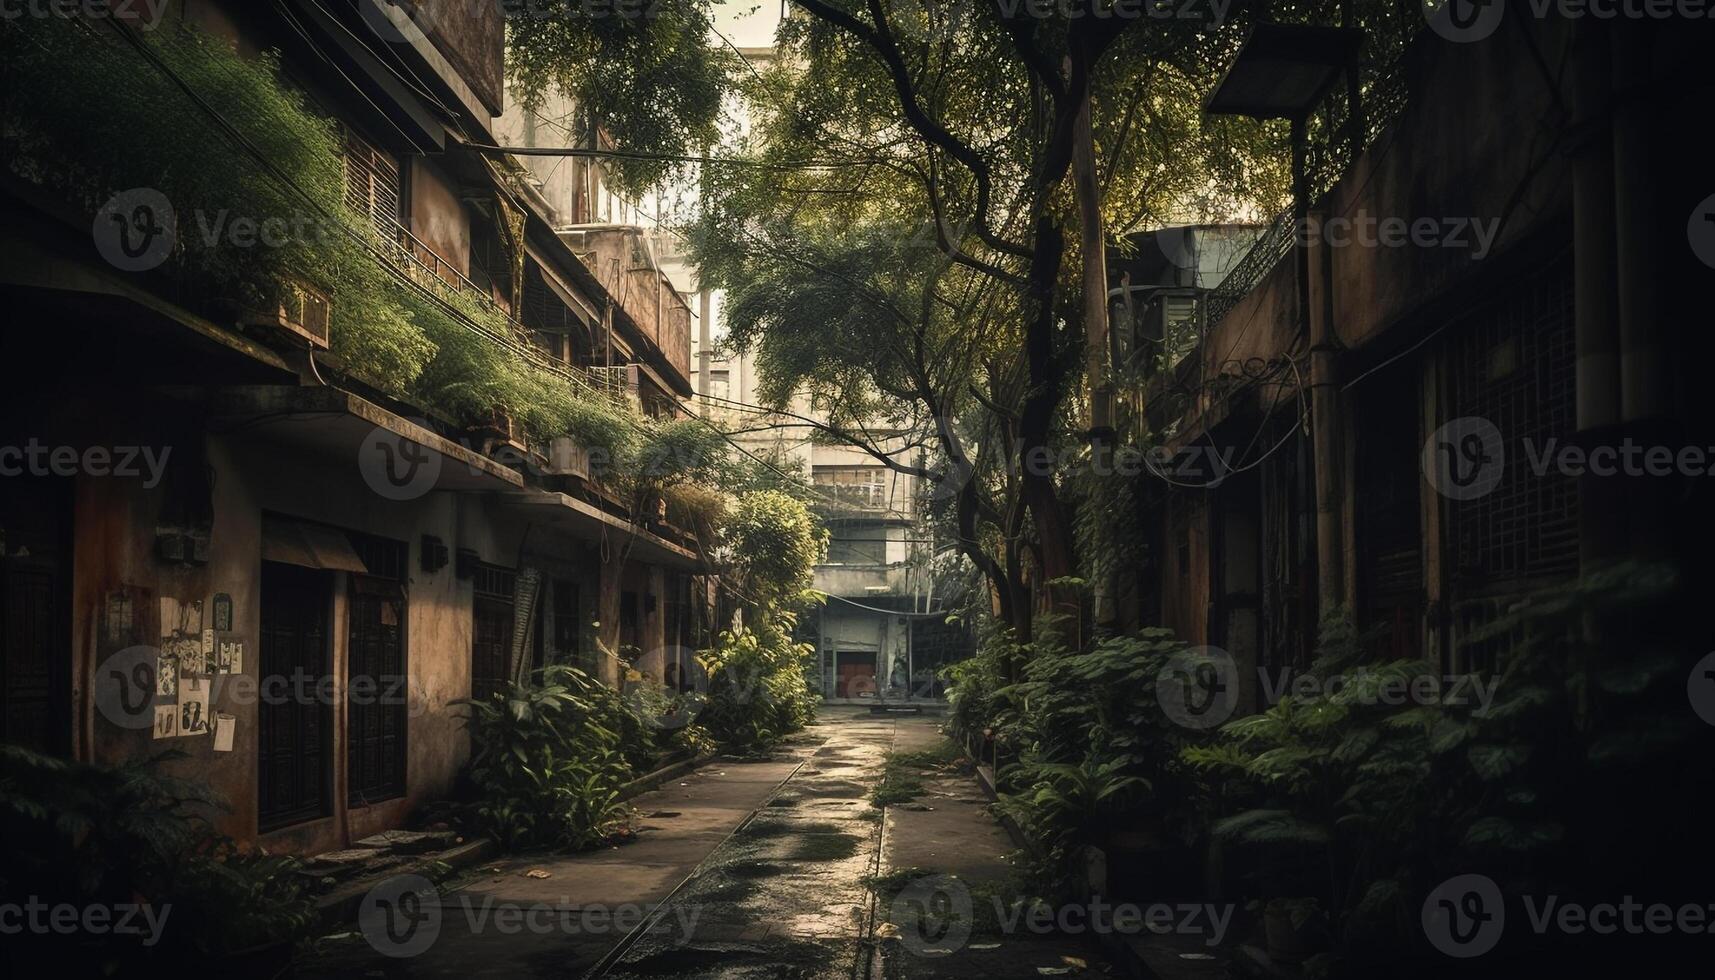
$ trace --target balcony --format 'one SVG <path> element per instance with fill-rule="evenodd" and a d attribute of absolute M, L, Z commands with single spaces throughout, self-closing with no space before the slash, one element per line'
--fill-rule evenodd
<path fill-rule="evenodd" d="M 642 228 L 627 225 L 581 225 L 562 232 L 562 236 L 634 325 L 641 337 L 659 353 L 663 365 L 672 376 L 668 380 L 689 391 L 691 311 L 665 274 L 661 272 L 644 239 Z"/>
<path fill-rule="evenodd" d="M 814 588 L 831 595 L 852 598 L 860 601 L 866 596 L 904 595 L 909 592 L 909 568 L 903 564 L 822 564 L 814 568 Z"/>

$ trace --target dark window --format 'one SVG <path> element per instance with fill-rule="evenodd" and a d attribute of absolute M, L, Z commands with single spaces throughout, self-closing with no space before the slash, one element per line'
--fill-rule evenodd
<path fill-rule="evenodd" d="M 827 564 L 875 565 L 886 564 L 886 528 L 880 525 L 837 525 L 833 527 L 829 542 Z"/>
<path fill-rule="evenodd" d="M 630 591 L 623 591 L 621 596 L 620 613 L 620 642 L 622 647 L 637 648 L 641 641 L 641 616 L 638 592 Z"/>
<path fill-rule="evenodd" d="M 513 630 L 516 575 L 510 570 L 490 565 L 478 564 L 475 569 L 474 588 L 472 665 L 472 698 L 484 699 L 500 691 L 510 679 L 510 658 Z"/>
<path fill-rule="evenodd" d="M 399 797 L 405 792 L 409 682 L 406 634 L 406 570 L 409 550 L 403 542 L 353 533 L 349 539 L 371 574 L 351 576 L 348 657 L 348 794 L 353 806 Z"/>
<path fill-rule="evenodd" d="M 578 663 L 580 654 L 580 640 L 579 589 L 575 583 L 561 578 L 552 581 L 552 606 L 554 658 L 556 663 Z"/>
<path fill-rule="evenodd" d="M 265 695 L 272 689 L 276 695 L 262 697 L 258 712 L 259 789 L 258 830 L 267 831 L 329 814 L 331 769 L 331 707 L 315 694 L 331 671 L 327 624 L 330 584 L 326 572 L 271 562 L 262 563 L 259 669 Z"/>
<path fill-rule="evenodd" d="M 1527 441 L 1538 454 L 1551 439 L 1564 444 L 1575 434 L 1575 345 L 1570 262 L 1562 258 L 1540 273 L 1516 279 L 1506 293 L 1471 310 L 1447 343 L 1448 397 L 1441 422 L 1470 415 L 1486 419 L 1498 429 L 1504 453 L 1500 480 L 1491 492 L 1471 500 L 1444 502 L 1449 541 L 1448 564 L 1454 648 L 1451 667 L 1464 671 L 1492 668 L 1509 641 L 1495 636 L 1474 647 L 1463 639 L 1495 618 L 1512 596 L 1576 575 L 1578 559 L 1578 501 L 1576 480 L 1550 469 L 1540 476 L 1532 471 Z"/>
<path fill-rule="evenodd" d="M 1546 272 L 1519 282 L 1508 294 L 1476 310 L 1449 345 L 1451 396 L 1444 420 L 1469 416 L 1483 417 L 1498 428 L 1505 453 L 1501 479 L 1493 491 L 1478 498 L 1449 504 L 1455 572 L 1463 584 L 1485 593 L 1515 592 L 1577 571 L 1577 498 L 1575 481 L 1551 470 L 1540 477 L 1531 471 L 1526 439 L 1540 447 L 1554 438 L 1564 444 L 1575 432 L 1574 351 L 1570 270 L 1564 260 Z"/>

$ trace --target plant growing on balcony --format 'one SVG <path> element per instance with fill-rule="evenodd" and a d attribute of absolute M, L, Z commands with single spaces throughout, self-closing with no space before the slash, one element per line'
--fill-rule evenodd
<path fill-rule="evenodd" d="M 534 440 L 569 432 L 588 444 L 626 455 L 640 423 L 627 409 L 522 356 L 500 308 L 466 292 L 427 291 L 393 265 L 402 261 L 389 235 L 346 206 L 341 128 L 286 79 L 276 53 L 242 56 L 224 41 L 172 22 L 139 38 L 148 58 L 99 21 L 24 17 L 0 23 L 0 116 L 9 173 L 71 203 L 88 221 L 116 192 L 151 187 L 171 201 L 177 220 L 177 246 L 156 276 L 183 304 L 226 321 L 236 309 L 266 309 L 278 300 L 282 280 L 302 277 L 333 297 L 330 367 L 386 394 L 414 402 L 456 423 L 469 424 L 503 414 L 515 419 Z M 237 220 L 269 224 L 277 233 L 258 245 L 237 245 L 230 232 Z M 180 89 L 181 82 L 207 104 L 207 110 Z"/>
<path fill-rule="evenodd" d="M 177 217 L 178 243 L 164 270 L 189 303 L 207 308 L 211 299 L 244 308 L 266 308 L 277 300 L 280 281 L 298 275 L 335 295 L 332 330 L 334 353 L 347 369 L 395 395 L 407 392 L 434 351 L 409 302 L 359 238 L 342 230 L 367 226 L 345 206 L 341 144 L 335 123 L 317 113 L 302 93 L 283 82 L 278 57 L 268 51 L 245 59 L 220 40 L 171 23 L 139 40 L 166 70 L 151 63 L 100 22 L 28 17 L 8 19 L 0 31 L 5 129 L 11 174 L 53 191 L 91 217 L 113 193 L 140 187 L 156 189 L 172 203 Z M 250 247 L 234 243 L 231 230 L 235 221 L 270 223 L 283 233 Z M 175 77 L 208 102 L 212 115 L 184 94 Z M 217 118 L 240 135 L 225 133 Z"/>

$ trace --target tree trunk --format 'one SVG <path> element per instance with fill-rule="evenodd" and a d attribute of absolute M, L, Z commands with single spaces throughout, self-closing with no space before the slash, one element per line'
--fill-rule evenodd
<path fill-rule="evenodd" d="M 1109 354 L 1108 289 L 1105 264 L 1105 230 L 1102 215 L 1091 120 L 1092 105 L 1090 92 L 1086 89 L 1075 124 L 1072 168 L 1080 216 L 1086 377 L 1091 405 L 1090 445 L 1092 466 L 1111 472 L 1111 457 L 1115 444 Z M 1114 568 L 1104 574 L 1098 573 L 1091 586 L 1094 621 L 1099 625 L 1112 626 L 1118 619 L 1117 582 Z"/>
<path fill-rule="evenodd" d="M 1043 579 L 1046 583 L 1076 575 L 1075 543 L 1054 482 L 1054 456 L 1051 439 L 1054 416 L 1063 398 L 1065 369 L 1054 348 L 1054 304 L 1055 282 L 1064 252 L 1064 236 L 1045 213 L 1038 220 L 1035 250 L 1029 267 L 1028 286 L 1031 303 L 1027 315 L 1025 344 L 1030 384 L 1019 418 L 1021 485 L 1024 500 L 1029 507 L 1041 551 Z M 1048 585 L 1051 607 L 1057 613 L 1077 613 L 1076 601 L 1067 599 L 1064 586 Z"/>

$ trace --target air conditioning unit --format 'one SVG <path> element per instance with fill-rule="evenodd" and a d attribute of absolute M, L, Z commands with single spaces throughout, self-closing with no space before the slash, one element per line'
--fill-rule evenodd
<path fill-rule="evenodd" d="M 267 311 L 248 311 L 241 315 L 240 323 L 244 326 L 265 328 L 290 334 L 309 344 L 313 349 L 328 350 L 330 343 L 331 299 L 327 293 L 301 280 L 293 278 L 281 282 L 279 303 L 275 309 Z"/>
<path fill-rule="evenodd" d="M 573 476 L 586 480 L 590 479 L 590 462 L 588 450 L 571 437 L 556 437 L 550 441 L 547 457 L 546 474 L 553 476 Z"/>

